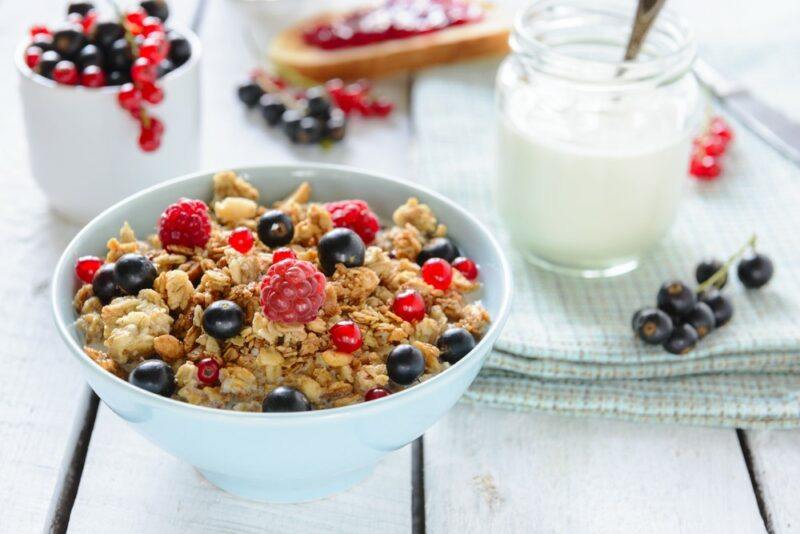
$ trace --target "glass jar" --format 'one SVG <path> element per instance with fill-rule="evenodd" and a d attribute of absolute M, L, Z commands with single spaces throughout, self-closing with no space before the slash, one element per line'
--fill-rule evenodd
<path fill-rule="evenodd" d="M 498 208 L 515 244 L 532 262 L 553 270 L 588 277 L 610 276 L 634 270 L 642 253 L 660 241 L 674 221 L 688 169 L 692 140 L 703 113 L 703 99 L 691 69 L 697 46 L 685 23 L 667 11 L 662 12 L 646 39 L 637 60 L 622 62 L 635 6 L 629 2 L 617 5 L 587 0 L 539 0 L 529 5 L 517 16 L 510 41 L 513 53 L 503 61 L 497 76 L 498 121 L 495 192 Z"/>

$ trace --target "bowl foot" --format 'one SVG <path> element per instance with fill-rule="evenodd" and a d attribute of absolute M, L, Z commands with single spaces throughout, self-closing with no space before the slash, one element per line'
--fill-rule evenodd
<path fill-rule="evenodd" d="M 296 503 L 317 500 L 348 489 L 361 481 L 371 473 L 376 465 L 370 465 L 366 467 L 340 474 L 323 480 L 318 477 L 297 479 L 255 478 L 238 477 L 207 471 L 199 470 L 202 475 L 210 482 L 219 488 L 236 496 L 255 501 L 271 503 Z"/>

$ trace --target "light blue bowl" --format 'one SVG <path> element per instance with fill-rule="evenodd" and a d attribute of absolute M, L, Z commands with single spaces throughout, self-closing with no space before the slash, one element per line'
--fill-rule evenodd
<path fill-rule="evenodd" d="M 56 266 L 52 293 L 54 318 L 59 331 L 92 388 L 112 410 L 158 446 L 195 466 L 208 480 L 228 492 L 250 499 L 273 502 L 296 502 L 317 499 L 355 484 L 369 473 L 382 457 L 417 438 L 455 404 L 474 379 L 508 317 L 511 277 L 508 264 L 496 240 L 474 217 L 437 193 L 401 181 L 345 167 L 303 164 L 238 168 L 235 172 L 246 175 L 261 193 L 262 204 L 286 197 L 302 180 L 312 183 L 314 199 L 322 201 L 355 198 L 365 199 L 380 217 L 388 219 L 394 209 L 412 195 L 429 204 L 463 252 L 480 264 L 483 287 L 480 298 L 494 320 L 482 340 L 471 353 L 449 369 L 427 381 L 385 398 L 352 406 L 310 412 L 269 414 L 235 412 L 201 407 L 158 396 L 135 387 L 98 367 L 82 350 L 82 339 L 75 326 L 76 315 L 71 304 L 76 285 L 73 269 L 77 257 L 88 254 L 103 255 L 107 239 L 116 234 L 124 221 L 128 221 L 139 236 L 151 233 L 162 210 L 179 197 L 211 199 L 213 172 L 205 172 L 171 180 L 143 191 L 111 207 L 89 223 L 70 243 Z"/>

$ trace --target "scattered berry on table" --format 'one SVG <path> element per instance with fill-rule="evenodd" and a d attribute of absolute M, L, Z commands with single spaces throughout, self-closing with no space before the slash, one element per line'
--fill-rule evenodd
<path fill-rule="evenodd" d="M 198 381 L 205 385 L 212 386 L 216 384 L 219 378 L 220 367 L 217 361 L 214 358 L 208 357 L 197 362 L 197 375 Z"/>
<path fill-rule="evenodd" d="M 294 388 L 286 386 L 278 386 L 269 393 L 265 398 L 262 405 L 263 412 L 299 412 L 312 410 L 311 405 L 306 396 L 301 392 Z"/>
<path fill-rule="evenodd" d="M 278 210 L 270 210 L 265 213 L 258 219 L 257 226 L 257 233 L 260 241 L 265 245 L 272 248 L 279 247 L 289 244 L 292 240 L 294 236 L 294 225 L 291 218 L 286 214 Z"/>
<path fill-rule="evenodd" d="M 377 233 L 380 229 L 380 223 L 378 218 L 370 209 L 367 203 L 362 200 L 344 200 L 342 201 L 332 202 L 325 204 L 326 210 L 330 213 L 334 226 L 338 228 L 348 228 L 358 234 L 361 238 L 365 245 L 370 245 L 374 240 Z"/>
<path fill-rule="evenodd" d="M 105 264 L 99 268 L 96 272 L 92 282 L 92 287 L 93 295 L 97 297 L 103 304 L 107 304 L 116 297 L 122 295 L 117 283 L 115 273 L 114 264 Z"/>
<path fill-rule="evenodd" d="M 475 347 L 476 343 L 474 336 L 464 328 L 454 327 L 446 330 L 439 338 L 436 344 L 440 351 L 440 359 L 451 364 L 455 364 L 470 352 Z"/>
<path fill-rule="evenodd" d="M 669 315 L 662 310 L 651 308 L 648 308 L 637 311 L 634 315 L 632 322 L 633 328 L 639 338 L 646 343 L 654 345 L 659 345 L 666 341 L 673 331 L 673 322 Z"/>
<path fill-rule="evenodd" d="M 713 311 L 706 303 L 699 301 L 694 306 L 690 312 L 684 318 L 687 323 L 693 326 L 699 337 L 701 339 L 710 333 L 715 327 L 716 323 Z"/>
<path fill-rule="evenodd" d="M 406 289 L 398 292 L 392 304 L 392 311 L 401 318 L 406 321 L 412 323 L 417 322 L 424 318 L 426 311 L 426 307 L 424 299 L 416 290 L 410 289 Z"/>
<path fill-rule="evenodd" d="M 114 264 L 114 274 L 117 285 L 126 293 L 130 295 L 136 295 L 143 289 L 152 288 L 154 280 L 157 276 L 157 269 L 151 260 L 141 254 L 133 253 L 129 253 L 120 257 Z"/>
<path fill-rule="evenodd" d="M 730 300 L 715 289 L 711 289 L 700 294 L 698 298 L 710 308 L 714 316 L 714 323 L 716 328 L 720 328 L 729 322 L 733 315 L 734 310 Z"/>
<path fill-rule="evenodd" d="M 237 90 L 238 97 L 240 101 L 250 108 L 255 107 L 264 92 L 259 85 L 253 82 L 251 82 L 240 85 Z"/>
<path fill-rule="evenodd" d="M 285 259 L 296 259 L 296 254 L 292 249 L 285 247 L 277 249 L 273 252 L 272 261 L 273 263 L 277 263 Z"/>
<path fill-rule="evenodd" d="M 94 256 L 82 256 L 77 261 L 75 267 L 76 276 L 85 283 L 91 284 L 97 271 L 104 265 L 104 260 Z"/>
<path fill-rule="evenodd" d="M 310 116 L 305 116 L 300 119 L 295 136 L 290 140 L 302 144 L 307 144 L 319 142 L 323 134 L 323 125 L 318 118 Z"/>
<path fill-rule="evenodd" d="M 245 227 L 239 227 L 232 231 L 228 238 L 228 244 L 237 251 L 242 254 L 245 254 L 251 250 L 254 244 L 255 239 L 251 231 Z"/>
<path fill-rule="evenodd" d="M 447 261 L 441 258 L 429 258 L 423 265 L 421 270 L 422 276 L 425 282 L 437 289 L 444 291 L 449 288 L 453 278 L 452 267 Z"/>
<path fill-rule="evenodd" d="M 733 135 L 729 125 L 720 117 L 714 117 L 709 122 L 704 132 L 694 140 L 694 146 L 690 162 L 689 171 L 691 175 L 700 180 L 706 181 L 715 180 L 722 172 L 721 160 Z"/>
<path fill-rule="evenodd" d="M 767 284 L 772 278 L 774 271 L 774 267 L 770 258 L 763 254 L 754 254 L 754 255 L 741 259 L 737 267 L 737 273 L 738 277 L 744 286 L 750 289 L 755 289 L 760 288 Z"/>
<path fill-rule="evenodd" d="M 227 300 L 218 300 L 209 305 L 203 313 L 202 322 L 203 328 L 206 333 L 217 339 L 227 339 L 238 335 L 244 324 L 244 313 L 241 307 L 234 302 Z"/>
<path fill-rule="evenodd" d="M 683 317 L 693 308 L 696 301 L 695 293 L 685 284 L 680 281 L 671 281 L 663 284 L 660 289 L 657 296 L 657 304 L 658 308 L 664 311 L 672 317 L 677 318 Z"/>
<path fill-rule="evenodd" d="M 423 373 L 425 369 L 425 364 L 424 357 L 421 351 L 412 345 L 405 344 L 394 347 L 387 357 L 386 363 L 387 373 L 390 379 L 397 384 L 408 386 L 419 378 Z"/>
<path fill-rule="evenodd" d="M 149 359 L 141 362 L 130 372 L 128 380 L 132 385 L 136 386 L 152 393 L 166 397 L 170 397 L 175 392 L 175 386 L 174 373 L 170 365 L 163 361 L 158 359 Z"/>
<path fill-rule="evenodd" d="M 697 283 L 701 284 L 713 276 L 718 271 L 723 268 L 723 263 L 715 259 L 708 259 L 699 263 L 696 268 L 695 275 Z M 723 277 L 712 285 L 720 289 L 724 288 L 728 280 L 728 276 L 726 272 Z"/>
<path fill-rule="evenodd" d="M 337 264 L 341 264 L 348 268 L 362 266 L 364 262 L 366 249 L 363 241 L 359 235 L 349 228 L 336 228 L 323 235 L 318 244 L 318 255 L 320 264 L 325 275 L 330 276 L 335 272 Z"/>
<path fill-rule="evenodd" d="M 472 260 L 468 258 L 460 256 L 453 260 L 452 266 L 464 275 L 467 280 L 473 281 L 477 279 L 479 275 L 479 269 L 476 263 Z"/>
<path fill-rule="evenodd" d="M 370 401 L 389 396 L 391 393 L 388 389 L 380 387 L 374 387 L 367 391 L 364 396 L 364 401 Z"/>
<path fill-rule="evenodd" d="M 330 329 L 330 333 L 331 339 L 338 351 L 349 353 L 353 353 L 361 347 L 363 342 L 360 328 L 353 321 L 347 320 L 342 320 L 334 324 Z"/>
<path fill-rule="evenodd" d="M 423 248 L 417 258 L 417 263 L 422 266 L 429 258 L 441 258 L 449 262 L 453 262 L 460 254 L 459 250 L 448 238 L 442 237 L 431 239 Z"/>
<path fill-rule="evenodd" d="M 286 259 L 271 265 L 263 279 L 261 285 L 260 303 L 265 316 L 272 321 L 289 324 L 307 323 L 315 319 L 319 310 L 324 302 L 326 278 L 312 263 L 295 259 Z"/>
<path fill-rule="evenodd" d="M 671 353 L 678 355 L 683 355 L 691 351 L 696 345 L 699 339 L 699 335 L 693 326 L 687 323 L 683 323 L 675 327 L 667 340 L 663 344 L 664 349 Z"/>
<path fill-rule="evenodd" d="M 211 230 L 211 223 L 208 213 L 208 208 L 205 203 L 199 200 L 193 200 L 184 198 L 169 206 L 161 215 L 158 226 L 159 236 L 162 244 L 166 249 L 174 245 L 192 248 L 205 246 L 210 236 Z"/>
<path fill-rule="evenodd" d="M 280 98 L 275 95 L 269 94 L 264 94 L 259 98 L 258 105 L 262 116 L 269 126 L 276 126 L 280 121 L 282 116 L 286 109 Z"/>
<path fill-rule="evenodd" d="M 326 122 L 325 127 L 327 138 L 333 141 L 341 141 L 345 136 L 347 124 L 347 120 L 343 111 L 337 108 L 332 110 L 329 117 Z"/>

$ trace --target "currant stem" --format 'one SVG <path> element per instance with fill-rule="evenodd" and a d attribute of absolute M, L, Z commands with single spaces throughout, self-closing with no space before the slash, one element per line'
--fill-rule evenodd
<path fill-rule="evenodd" d="M 266 72 L 259 70 L 252 79 L 266 92 L 275 95 L 280 99 L 282 104 L 288 109 L 298 109 L 301 107 L 294 98 L 275 84 Z"/>
<path fill-rule="evenodd" d="M 720 269 L 715 272 L 711 277 L 697 287 L 696 292 L 698 294 L 704 291 L 716 283 L 722 280 L 727 274 L 730 268 L 736 260 L 740 258 L 748 249 L 755 249 L 757 240 L 757 237 L 754 233 L 723 265 Z"/>

